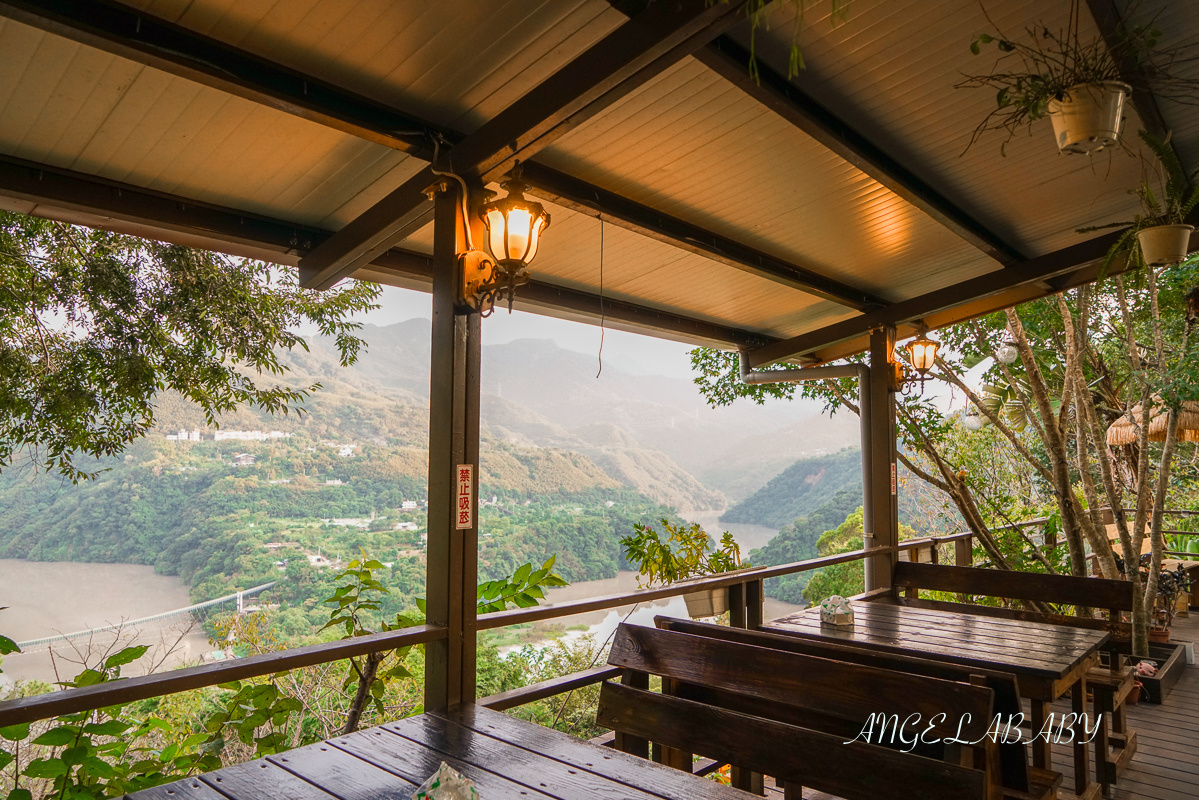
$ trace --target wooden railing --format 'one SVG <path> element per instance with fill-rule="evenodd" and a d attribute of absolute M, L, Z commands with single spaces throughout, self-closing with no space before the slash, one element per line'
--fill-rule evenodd
<path fill-rule="evenodd" d="M 0 703 L 0 727 L 166 695 L 387 650 L 444 639 L 448 633 L 444 627 L 424 625 L 383 633 L 264 654 L 215 664 L 196 666 L 90 686 L 59 691 Z M 939 561 L 940 545 L 955 544 L 954 563 L 970 565 L 972 533 L 963 532 L 941 537 L 926 537 L 904 541 L 893 547 L 863 549 L 776 566 L 747 569 L 664 586 L 566 602 L 485 614 L 478 617 L 478 631 L 617 608 L 680 596 L 702 589 L 726 588 L 741 600 L 742 617 L 733 614 L 733 624 L 753 625 L 752 614 L 745 616 L 746 604 L 762 599 L 761 585 L 766 579 L 810 571 L 837 564 L 917 551 L 915 560 Z M 481 706 L 504 710 L 600 682 L 615 674 L 610 667 L 597 667 L 477 700 Z M 1007 527 L 1023 527 L 1043 523 L 1047 519 L 1034 519 Z M 1171 515 L 1191 515 L 1199 512 L 1170 510 Z"/>
<path fill-rule="evenodd" d="M 202 665 L 12 700 L 0 703 L 0 727 L 24 723 L 197 689 L 307 666 L 444 639 L 448 633 L 445 627 L 423 625 L 400 630 L 269 653 L 214 664 Z M 926 548 L 935 554 L 940 544 L 958 542 L 958 560 L 969 551 L 970 533 L 960 533 L 945 537 L 908 540 L 895 547 L 860 550 L 777 566 L 748 569 L 655 588 L 541 606 L 479 615 L 477 629 L 482 630 L 626 606 L 684 595 L 700 589 L 727 588 L 741 599 L 741 625 L 754 622 L 743 615 L 747 603 L 761 598 L 760 587 L 765 579 L 814 570 L 825 566 Z M 603 667 L 576 673 L 480 700 L 480 704 L 499 709 L 510 708 L 604 680 L 611 671 Z"/>
<path fill-rule="evenodd" d="M 884 555 L 926 551 L 927 560 L 921 555 L 917 560 L 939 561 L 940 545 L 955 544 L 955 563 L 968 566 L 972 559 L 971 532 L 963 532 L 941 537 L 926 537 L 904 541 L 893 547 L 861 549 L 837 555 L 820 557 L 778 566 L 754 568 L 678 583 L 656 588 L 529 608 L 490 613 L 479 617 L 478 628 L 485 629 L 562 617 L 673 597 L 703 589 L 726 588 L 738 591 L 739 597 L 763 596 L 761 590 L 750 592 L 745 587 L 771 578 L 800 573 L 838 564 Z M 616 668 L 598 666 L 535 684 L 479 699 L 477 704 L 496 710 L 505 710 L 604 681 L 619 674 Z M 741 625 L 753 628 L 748 618 Z M 737 624 L 735 608 L 732 623 Z"/>
<path fill-rule="evenodd" d="M 102 708 L 279 672 L 442 639 L 447 635 L 444 627 L 422 625 L 387 632 L 258 655 L 212 664 L 184 668 L 17 699 L 0 703 L 0 728 L 57 716 Z"/>

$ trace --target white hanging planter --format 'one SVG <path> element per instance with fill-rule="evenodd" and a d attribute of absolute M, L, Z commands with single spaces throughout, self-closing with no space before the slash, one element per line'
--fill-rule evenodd
<path fill-rule="evenodd" d="M 1065 153 L 1088 154 L 1116 144 L 1119 138 L 1124 100 L 1131 92 L 1131 87 L 1123 82 L 1108 81 L 1092 84 L 1081 84 L 1071 87 L 1062 99 L 1049 101 L 1048 112 L 1053 125 L 1055 138 L 1060 151 Z"/>
<path fill-rule="evenodd" d="M 1161 266 L 1181 263 L 1188 256 L 1190 236 L 1195 226 L 1184 224 L 1158 226 L 1141 230 L 1137 235 L 1142 254 L 1146 263 L 1151 266 Z"/>
<path fill-rule="evenodd" d="M 689 615 L 693 618 L 699 618 L 716 616 L 724 613 L 729 608 L 727 587 L 722 587 L 697 591 L 684 595 L 684 597 Z"/>

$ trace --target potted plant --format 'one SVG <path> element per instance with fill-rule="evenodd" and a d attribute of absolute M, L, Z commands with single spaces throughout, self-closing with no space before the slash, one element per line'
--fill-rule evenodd
<path fill-rule="evenodd" d="M 1178 605 L 1179 597 L 1190 590 L 1190 581 L 1181 565 L 1174 570 L 1162 570 L 1158 580 L 1158 590 L 1153 623 L 1149 630 L 1149 640 L 1161 644 L 1169 643 L 1170 631 Z"/>
<path fill-rule="evenodd" d="M 1087 233 L 1108 228 L 1123 227 L 1128 228 L 1111 247 L 1103 262 L 1105 268 L 1116 258 L 1122 255 L 1136 260 L 1136 265 L 1162 266 L 1180 263 L 1188 256 L 1190 236 L 1195 227 L 1184 222 L 1199 201 L 1199 187 L 1193 188 L 1168 139 L 1161 139 L 1143 130 L 1138 133 L 1154 157 L 1153 161 L 1146 164 L 1145 176 L 1138 187 L 1129 191 L 1140 199 L 1141 211 L 1131 220 L 1078 229 L 1078 233 Z"/>
<path fill-rule="evenodd" d="M 628 562 L 638 564 L 639 584 L 646 586 L 655 584 L 668 585 L 679 581 L 734 571 L 743 567 L 739 546 L 728 531 L 722 534 L 718 547 L 713 548 L 712 538 L 697 523 L 687 527 L 673 525 L 668 519 L 662 518 L 660 524 L 667 537 L 664 541 L 654 528 L 641 524 L 634 525 L 635 533 L 621 539 Z M 698 590 L 684 596 L 691 617 L 706 617 L 719 615 L 728 610 L 728 594 L 725 588 Z"/>
<path fill-rule="evenodd" d="M 984 45 L 995 44 L 1000 55 L 989 73 L 968 76 L 954 88 L 992 88 L 998 105 L 975 129 L 967 149 L 986 131 L 999 130 L 1008 132 L 1001 151 L 1014 135 L 1047 115 L 1052 121 L 1057 148 L 1064 153 L 1089 154 L 1119 142 L 1124 101 L 1135 89 L 1126 82 L 1126 76 L 1135 75 L 1147 85 L 1135 88 L 1164 90 L 1171 95 L 1194 90 L 1194 80 L 1180 77 L 1172 67 L 1191 45 L 1178 48 L 1158 48 L 1161 32 L 1151 23 L 1129 24 L 1136 8 L 1130 8 L 1119 26 L 1120 36 L 1109 41 L 1098 35 L 1086 40 L 1080 37 L 1079 4 L 1075 3 L 1066 28 L 1055 30 L 1043 24 L 1031 25 L 1020 39 L 982 32 L 971 42 L 970 51 L 979 56 Z"/>

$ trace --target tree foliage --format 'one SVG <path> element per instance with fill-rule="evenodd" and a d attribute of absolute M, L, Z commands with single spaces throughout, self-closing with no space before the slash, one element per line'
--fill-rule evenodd
<path fill-rule="evenodd" d="M 1138 604 L 1133 616 L 1136 647 L 1142 652 L 1162 573 L 1163 521 L 1167 508 L 1195 506 L 1194 446 L 1179 433 L 1180 411 L 1199 400 L 1199 342 L 1194 335 L 1199 258 L 1177 266 L 1138 270 L 938 331 L 944 347 L 932 374 L 976 409 L 983 429 L 967 431 L 960 412 L 944 413 L 929 396 L 896 395 L 900 461 L 914 475 L 950 499 L 962 524 L 974 534 L 980 561 L 996 568 L 1089 574 L 1093 563 L 1106 576 L 1132 580 Z M 753 387 L 740 383 L 736 354 L 700 349 L 693 353 L 697 384 L 712 403 L 721 404 L 743 397 L 760 402 L 766 396 L 803 396 L 825 400 L 826 408 L 856 410 L 852 379 Z M 1143 581 L 1137 569 L 1120 569 L 1100 509 L 1116 508 L 1114 526 L 1124 552 L 1141 553 L 1143 542 L 1150 542 L 1149 569 Z M 1118 421 L 1138 432 L 1132 445 L 1108 447 L 1106 431 Z M 1018 359 L 1009 365 L 991 357 L 1005 340 L 1011 339 Z M 1166 433 L 1150 440 L 1150 420 L 1157 419 Z M 981 389 L 965 375 L 982 366 Z M 1189 455 L 1176 471 L 1175 451 Z M 1015 525 L 1031 519 L 1044 519 L 1032 527 Z"/>
<path fill-rule="evenodd" d="M 353 362 L 363 344 L 349 315 L 373 308 L 379 287 L 351 282 L 325 293 L 300 289 L 294 274 L 257 262 L 0 211 L 0 470 L 23 460 L 76 481 L 93 476 L 77 463 L 78 454 L 100 456 L 118 453 L 154 425 L 156 395 L 170 389 L 198 405 L 212 425 L 220 414 L 247 403 L 276 414 L 291 411 L 320 384 L 296 388 L 284 383 L 280 351 L 307 345 L 296 329 L 307 324 L 336 339 L 343 365 Z"/>

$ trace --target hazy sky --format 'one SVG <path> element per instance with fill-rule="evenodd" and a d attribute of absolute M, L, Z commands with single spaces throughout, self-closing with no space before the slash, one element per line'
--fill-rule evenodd
<path fill-rule="evenodd" d="M 603 363 L 626 372 L 667 376 L 689 380 L 694 377 L 687 354 L 693 346 L 647 336 L 606 329 L 603 341 Z M 594 356 L 600 346 L 600 327 L 517 311 L 498 310 L 483 322 L 483 344 L 501 344 L 524 338 L 551 339 L 562 348 Z M 393 287 L 384 287 L 379 309 L 361 317 L 363 321 L 382 326 L 415 318 L 429 318 L 431 314 L 431 294 Z M 927 383 L 925 390 L 944 411 L 963 407 L 966 403 L 961 393 L 938 381 Z M 984 373 L 991 363 L 989 358 L 964 375 L 968 385 L 978 386 Z M 767 401 L 771 405 L 790 401 Z"/>
<path fill-rule="evenodd" d="M 600 346 L 601 332 L 598 326 L 556 319 L 539 315 L 501 309 L 483 321 L 483 344 L 502 344 L 525 338 L 551 339 L 562 348 L 589 355 L 595 356 Z M 603 357 L 605 362 L 626 372 L 662 375 L 688 379 L 692 377 L 688 353 L 693 346 L 645 336 L 609 330 L 603 334 Z M 431 294 L 392 287 L 384 287 L 379 309 L 362 317 L 363 321 L 382 326 L 415 318 L 429 318 L 431 314 Z"/>

